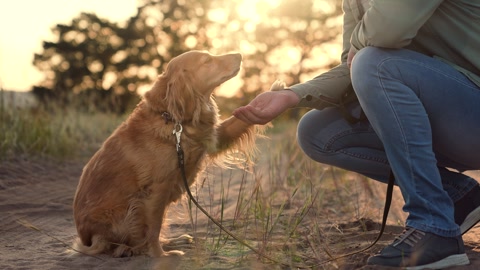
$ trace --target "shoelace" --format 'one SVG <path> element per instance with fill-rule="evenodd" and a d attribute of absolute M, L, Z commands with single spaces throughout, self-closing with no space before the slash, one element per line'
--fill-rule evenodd
<path fill-rule="evenodd" d="M 421 231 L 417 230 L 413 228 L 407 227 L 401 235 L 397 236 L 394 242 L 393 246 L 396 246 L 402 243 L 406 243 L 408 245 L 412 247 L 420 240 L 421 240 L 425 233 Z"/>

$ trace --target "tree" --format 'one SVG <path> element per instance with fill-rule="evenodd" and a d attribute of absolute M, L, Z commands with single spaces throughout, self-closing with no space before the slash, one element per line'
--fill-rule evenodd
<path fill-rule="evenodd" d="M 43 53 L 34 55 L 34 65 L 46 74 L 46 80 L 34 88 L 34 93 L 42 100 L 54 100 L 63 105 L 76 105 L 81 108 L 106 110 L 118 112 L 123 112 L 133 103 L 137 101 L 137 90 L 143 86 L 149 85 L 172 57 L 187 50 L 185 41 L 192 36 L 190 28 L 197 35 L 196 41 L 202 41 L 204 47 L 206 41 L 191 26 L 195 24 L 200 27 L 203 23 L 201 13 L 203 3 L 209 3 L 209 1 L 198 1 L 199 9 L 195 12 L 191 11 L 192 6 L 186 6 L 180 1 L 164 1 L 160 2 L 146 2 L 144 6 L 139 7 L 137 15 L 131 18 L 123 25 L 119 25 L 100 18 L 93 14 L 83 13 L 78 17 L 73 19 L 70 25 L 57 24 L 52 30 L 59 39 L 55 42 L 44 41 L 43 46 Z M 184 21 L 189 21 L 189 28 L 185 27 Z M 157 7 L 154 13 L 152 7 Z"/>
<path fill-rule="evenodd" d="M 280 79 L 291 85 L 307 80 L 338 64 L 340 60 L 342 19 L 342 1 L 330 0 L 319 1 L 311 0 L 298 1 L 290 0 L 278 1 L 278 5 L 269 5 L 267 1 L 258 1 L 256 8 L 260 13 L 263 9 L 264 14 L 259 14 L 261 18 L 268 18 L 268 20 L 257 19 L 253 21 L 245 14 L 237 14 L 236 18 L 240 18 L 243 31 L 239 31 L 235 38 L 237 39 L 236 44 L 243 44 L 244 48 L 240 47 L 240 51 L 248 51 L 245 56 L 249 61 L 244 61 L 243 65 L 245 70 L 242 89 L 240 96 L 245 102 L 250 100 L 260 92 L 268 88 L 275 79 Z M 302 110 L 289 110 L 287 117 L 296 119 Z M 338 50 L 333 53 L 329 52 L 332 48 Z"/>
<path fill-rule="evenodd" d="M 299 83 L 302 75 L 313 76 L 318 74 L 320 70 L 338 63 L 340 59 L 340 53 L 334 55 L 333 60 L 328 56 L 324 49 L 327 44 L 338 43 L 341 31 L 341 16 L 342 12 L 341 5 L 341 1 L 330 1 L 281 1 L 281 4 L 269 11 L 267 16 L 272 19 L 257 25 L 255 33 L 255 39 L 256 43 L 264 44 L 267 55 L 264 62 L 273 67 L 275 70 L 268 70 L 269 74 L 265 77 L 275 77 L 279 72 L 282 72 L 288 85 Z M 257 56 L 261 58 L 263 54 L 257 52 Z M 324 61 L 321 58 L 329 58 Z"/>
<path fill-rule="evenodd" d="M 136 91 L 150 85 L 157 75 L 163 71 L 165 65 L 172 57 L 192 49 L 207 50 L 215 54 L 230 51 L 238 51 L 244 55 L 243 84 L 239 86 L 238 97 L 245 97 L 245 101 L 266 87 L 276 78 L 280 78 L 291 84 L 300 82 L 303 75 L 317 72 L 328 63 L 314 60 L 314 52 L 320 50 L 325 43 L 334 41 L 340 32 L 338 25 L 329 22 L 341 14 L 340 1 L 333 0 L 315 1 L 311 0 L 297 1 L 290 0 L 280 1 L 276 4 L 265 0 L 256 1 L 254 6 L 242 6 L 243 1 L 199 0 L 195 1 L 169 0 L 156 1 L 150 0 L 139 0 L 138 13 L 123 24 L 114 24 L 93 14 L 82 13 L 79 17 L 73 19 L 70 25 L 58 25 L 52 29 L 59 39 L 55 42 L 43 42 L 43 53 L 35 55 L 34 64 L 46 74 L 46 79 L 42 84 L 35 88 L 37 93 L 48 93 L 64 104 L 75 104 L 85 108 L 108 110 L 123 112 L 133 103 L 137 101 Z M 293 55 L 288 60 L 284 57 L 289 55 Z"/>

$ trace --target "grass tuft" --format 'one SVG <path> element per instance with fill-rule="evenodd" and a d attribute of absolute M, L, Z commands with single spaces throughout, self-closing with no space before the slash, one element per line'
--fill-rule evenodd
<path fill-rule="evenodd" d="M 304 155 L 296 142 L 296 121 L 283 121 L 274 124 L 267 134 L 268 139 L 259 139 L 260 154 L 252 164 L 245 164 L 245 170 L 222 168 L 210 166 L 192 189 L 199 202 L 215 219 L 262 253 L 283 263 L 290 264 L 292 269 L 297 265 L 313 265 L 353 250 L 357 244 L 365 245 L 376 236 L 368 219 L 379 220 L 378 208 L 372 208 L 376 190 L 366 178 L 338 169 L 316 163 Z M 6 106 L 0 92 L 0 159 L 8 159 L 20 155 L 37 157 L 70 158 L 89 158 L 126 117 L 105 113 L 85 113 L 60 109 L 48 111 L 34 108 L 23 108 L 10 104 Z M 184 269 L 222 269 L 226 266 L 242 269 L 286 269 L 256 255 L 215 226 L 196 207 L 189 203 L 186 225 L 195 238 L 195 250 L 183 258 Z M 333 262 L 327 266 L 322 265 L 314 269 L 338 269 L 337 262 Z M 27 228 L 36 229 L 33 225 L 20 221 Z M 361 240 L 352 244 L 353 238 Z"/>
<path fill-rule="evenodd" d="M 193 188 L 200 204 L 208 207 L 207 211 L 239 237 L 262 253 L 294 268 L 299 265 L 314 265 L 354 250 L 374 239 L 376 227 L 366 226 L 365 220 L 379 220 L 380 216 L 376 215 L 377 209 L 371 207 L 372 200 L 371 187 L 359 176 L 339 169 L 316 163 L 304 155 L 296 143 L 295 122 L 285 121 L 268 132 L 268 138 L 259 141 L 260 154 L 252 167 L 239 170 L 209 167 L 202 180 Z M 218 229 L 214 224 L 210 222 L 194 207 L 189 207 L 189 213 L 192 224 L 191 228 L 199 244 L 196 248 L 207 253 L 199 253 L 201 258 L 184 260 L 184 264 L 201 269 L 210 269 L 218 266 L 210 258 L 249 268 L 252 261 L 260 261 L 272 269 L 285 269 L 280 266 L 253 253 Z M 335 269 L 349 258 L 319 266 L 313 269 Z"/>
<path fill-rule="evenodd" d="M 49 157 L 61 159 L 68 158 L 74 158 L 89 155 L 98 148 L 102 142 L 118 125 L 126 117 L 113 114 L 101 113 L 83 113 L 71 110 L 64 110 L 60 109 L 47 111 L 40 108 L 20 107 L 15 104 L 4 104 L 3 98 L 0 98 L 0 138 L 0 159 L 8 159 L 20 155 L 38 157 Z M 3 96 L 3 90 L 0 95 Z"/>

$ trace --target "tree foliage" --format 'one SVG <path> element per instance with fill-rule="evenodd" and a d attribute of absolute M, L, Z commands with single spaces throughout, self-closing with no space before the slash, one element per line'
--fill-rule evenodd
<path fill-rule="evenodd" d="M 166 0 L 162 1 L 140 0 L 137 14 L 125 22 L 113 23 L 94 14 L 82 13 L 68 25 L 58 24 L 52 30 L 58 39 L 54 41 L 43 41 L 43 51 L 34 57 L 34 65 L 46 74 L 46 80 L 34 88 L 34 93 L 46 100 L 55 100 L 67 105 L 73 105 L 90 110 L 97 109 L 121 112 L 128 110 L 130 106 L 138 101 L 137 91 L 149 86 L 172 57 L 192 49 L 207 50 L 215 54 L 236 51 L 242 53 L 244 57 L 242 80 L 237 96 L 249 98 L 266 88 L 275 78 L 280 78 L 291 84 L 300 82 L 303 76 L 311 76 L 333 62 L 320 59 L 319 53 L 326 44 L 336 41 L 340 32 L 338 18 L 341 13 L 340 1 L 332 0 L 317 1 L 311 0 L 296 1 L 292 0 L 278 1 L 279 5 L 267 0 L 251 1 L 255 6 L 246 6 L 247 1 L 235 0 L 230 1 L 210 0 L 186 1 L 182 0 Z"/>

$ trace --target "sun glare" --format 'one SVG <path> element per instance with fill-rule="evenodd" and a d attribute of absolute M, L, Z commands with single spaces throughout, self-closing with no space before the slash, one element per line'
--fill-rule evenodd
<path fill-rule="evenodd" d="M 254 23 L 258 23 L 267 16 L 267 11 L 280 5 L 281 0 L 241 0 L 238 5 L 237 10 L 241 19 L 247 19 Z"/>

